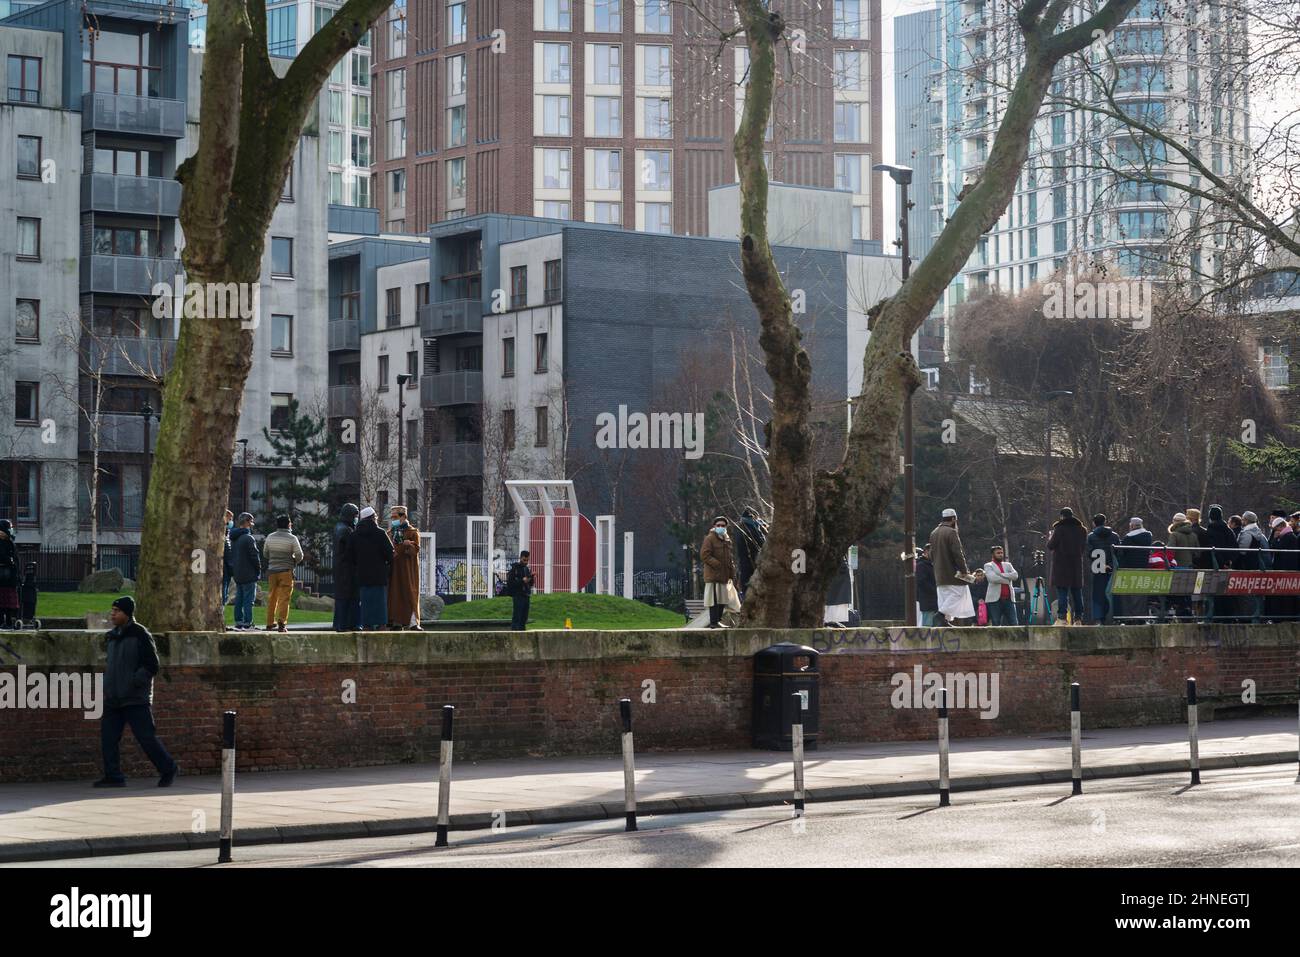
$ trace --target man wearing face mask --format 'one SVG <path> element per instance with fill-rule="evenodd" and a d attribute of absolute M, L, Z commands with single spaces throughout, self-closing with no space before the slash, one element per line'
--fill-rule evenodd
<path fill-rule="evenodd" d="M 721 619 L 724 607 L 739 610 L 739 602 L 734 583 L 738 580 L 734 545 L 728 534 L 728 520 L 723 516 L 717 516 L 700 549 L 705 586 L 704 601 L 709 610 L 710 617 L 709 628 L 722 628 Z"/>

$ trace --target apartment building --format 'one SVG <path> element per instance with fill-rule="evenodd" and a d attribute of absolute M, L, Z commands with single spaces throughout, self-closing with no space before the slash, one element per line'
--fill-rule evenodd
<path fill-rule="evenodd" d="M 6 384 L 0 411 L 0 513 L 16 523 L 23 543 L 65 546 L 89 543 L 93 513 L 101 545 L 138 546 L 152 450 L 156 442 L 162 388 L 182 320 L 156 308 L 155 284 L 184 282 L 176 168 L 196 145 L 202 53 L 194 48 L 186 10 L 168 3 L 51 0 L 11 11 L 0 24 L 0 56 L 8 80 L 0 117 L 0 281 L 0 377 Z M 232 472 L 231 507 L 268 511 L 265 493 L 276 468 L 262 460 L 271 450 L 262 429 L 275 430 L 295 398 L 305 407 L 325 395 L 327 358 L 324 161 L 317 118 L 307 125 L 267 238 L 252 370 L 242 395 L 243 408 Z"/>
<path fill-rule="evenodd" d="M 700 6 L 652 0 L 398 0 L 374 29 L 374 198 L 385 232 L 423 233 L 429 225 L 465 216 L 499 213 L 595 223 L 645 231 L 699 236 L 707 234 L 708 190 L 737 180 L 731 144 L 743 102 L 748 50 L 733 40 L 720 49 L 715 25 L 734 24 L 735 12 L 727 0 L 701 0 Z M 769 170 L 776 181 L 846 190 L 854 196 L 853 238 L 879 240 L 881 226 L 872 170 L 880 140 L 880 16 L 878 0 L 795 0 L 782 6 L 797 52 L 787 64 L 770 131 Z"/>

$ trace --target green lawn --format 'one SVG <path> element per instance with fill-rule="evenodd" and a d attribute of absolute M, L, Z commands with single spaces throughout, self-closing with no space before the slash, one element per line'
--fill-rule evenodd
<path fill-rule="evenodd" d="M 90 611 L 108 613 L 113 600 L 120 596 L 116 594 L 106 594 L 44 591 L 39 594 L 37 608 L 37 618 L 80 618 Z M 332 612 L 300 610 L 291 608 L 289 614 L 289 622 L 332 622 Z M 265 606 L 254 607 L 254 623 L 260 625 L 265 623 Z M 226 624 L 233 624 L 233 607 L 228 605 L 225 609 Z"/>
<path fill-rule="evenodd" d="M 617 596 L 564 593 L 552 594 L 533 594 L 530 607 L 528 629 L 563 629 L 566 617 L 570 618 L 574 629 L 626 630 L 680 628 L 684 623 L 684 615 Z M 470 601 L 446 606 L 442 620 L 454 620 L 492 618 L 509 619 L 512 613 L 512 600 L 507 597 Z"/>

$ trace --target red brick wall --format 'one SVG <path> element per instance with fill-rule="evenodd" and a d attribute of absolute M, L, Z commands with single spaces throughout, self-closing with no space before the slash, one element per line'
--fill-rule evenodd
<path fill-rule="evenodd" d="M 752 658 L 708 652 L 684 657 L 610 657 L 393 663 L 167 665 L 155 686 L 155 713 L 163 742 L 191 773 L 218 771 L 220 712 L 237 710 L 239 770 L 351 766 L 436 759 L 441 705 L 455 703 L 458 759 L 571 753 L 618 753 L 617 699 L 633 698 L 638 749 L 742 749 L 750 746 Z M 1292 641 L 1263 647 L 1144 647 L 1081 651 L 877 652 L 822 656 L 821 727 L 823 742 L 930 738 L 935 730 L 933 711 L 892 708 L 890 676 L 922 664 L 925 671 L 998 673 L 1000 715 L 983 721 L 974 710 L 953 712 L 954 737 L 1068 731 L 1068 685 L 1081 681 L 1086 726 L 1103 727 L 1182 721 L 1184 678 L 1196 675 L 1202 696 L 1239 705 L 1242 678 L 1253 678 L 1261 696 L 1295 693 L 1299 643 Z M 91 778 L 99 773 L 98 724 L 71 710 L 0 710 L 0 781 Z M 127 774 L 153 774 L 127 733 L 122 744 Z M 101 671 L 103 666 L 45 666 L 28 671 Z M 343 681 L 356 680 L 356 704 L 342 703 Z M 642 681 L 655 681 L 656 703 L 642 703 Z"/>

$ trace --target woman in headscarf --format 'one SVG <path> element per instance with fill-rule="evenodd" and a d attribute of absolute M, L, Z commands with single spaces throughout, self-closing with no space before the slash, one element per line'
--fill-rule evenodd
<path fill-rule="evenodd" d="M 388 615 L 390 627 L 420 630 L 419 620 L 419 568 L 420 550 L 419 531 L 413 526 L 404 523 L 401 532 L 401 537 L 395 546 L 388 592 Z"/>

